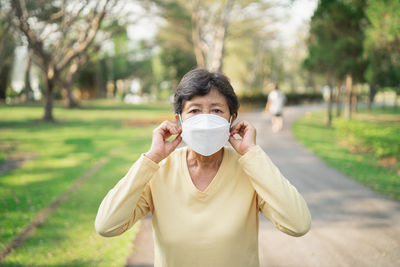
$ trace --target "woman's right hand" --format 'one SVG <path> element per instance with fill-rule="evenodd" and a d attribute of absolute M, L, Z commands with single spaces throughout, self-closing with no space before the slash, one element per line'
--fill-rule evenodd
<path fill-rule="evenodd" d="M 152 144 L 150 150 L 144 155 L 147 157 L 157 163 L 158 163 L 168 156 L 171 153 L 175 150 L 182 140 L 181 134 L 182 130 L 179 126 L 169 121 L 165 121 L 158 126 L 158 127 L 153 130 L 152 140 Z M 173 141 L 167 141 L 167 139 L 173 135 L 177 135 Z"/>

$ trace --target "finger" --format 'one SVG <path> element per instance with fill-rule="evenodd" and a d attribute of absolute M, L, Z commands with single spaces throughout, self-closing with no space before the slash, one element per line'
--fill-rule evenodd
<path fill-rule="evenodd" d="M 236 126 L 232 132 L 231 135 L 239 134 L 242 138 L 246 129 L 246 126 L 244 122 L 240 122 L 240 123 L 236 125 Z"/>
<path fill-rule="evenodd" d="M 180 127 L 176 126 L 178 125 L 173 124 L 170 122 L 167 121 L 160 125 L 160 132 L 163 137 L 166 138 L 170 137 L 171 135 L 175 135 L 180 133 L 181 132 Z"/>
<path fill-rule="evenodd" d="M 167 123 L 167 121 L 162 122 L 158 127 L 157 127 L 153 130 L 153 134 L 162 134 L 165 130 Z"/>
<path fill-rule="evenodd" d="M 169 130 L 173 135 L 178 134 L 183 130 L 180 129 L 182 128 L 173 123 L 169 122 L 168 121 L 167 127 Z"/>
<path fill-rule="evenodd" d="M 229 141 L 231 144 L 235 149 L 240 145 L 241 139 L 237 139 L 233 136 L 230 136 Z"/>
<path fill-rule="evenodd" d="M 241 127 L 242 123 L 243 122 L 240 122 L 238 123 L 231 128 L 231 134 L 233 135 L 239 132 L 239 131 L 242 126 Z"/>
<path fill-rule="evenodd" d="M 171 144 L 174 150 L 181 142 L 182 140 L 182 138 L 180 134 L 171 142 Z"/>
<path fill-rule="evenodd" d="M 182 138 L 179 134 L 175 139 L 171 141 L 167 141 L 166 144 L 167 155 L 168 154 L 169 154 L 176 149 L 177 146 L 181 143 L 182 139 Z"/>

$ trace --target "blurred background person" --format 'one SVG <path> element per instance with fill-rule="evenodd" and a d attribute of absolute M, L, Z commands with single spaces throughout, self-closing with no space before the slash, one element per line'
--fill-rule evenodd
<path fill-rule="evenodd" d="M 272 131 L 275 132 L 282 130 L 283 126 L 283 108 L 286 101 L 286 97 L 284 93 L 280 90 L 279 89 L 278 85 L 276 85 L 275 89 L 270 92 L 268 96 L 268 100 L 266 104 L 265 111 L 265 112 L 269 112 L 271 115 Z"/>

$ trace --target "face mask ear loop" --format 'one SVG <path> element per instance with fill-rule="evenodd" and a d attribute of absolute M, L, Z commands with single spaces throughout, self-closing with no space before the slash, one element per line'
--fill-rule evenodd
<path fill-rule="evenodd" d="M 231 114 L 229 121 L 230 126 L 232 123 L 232 116 Z"/>
<path fill-rule="evenodd" d="M 182 125 L 183 124 L 181 116 L 181 114 L 178 114 L 180 123 Z"/>

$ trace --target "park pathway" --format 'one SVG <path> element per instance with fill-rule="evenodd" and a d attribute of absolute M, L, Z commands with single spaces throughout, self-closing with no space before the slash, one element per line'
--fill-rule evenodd
<path fill-rule="evenodd" d="M 267 153 L 285 176 L 296 186 L 307 202 L 313 218 L 311 231 L 305 236 L 297 238 L 286 235 L 276 230 L 268 220 L 260 216 L 259 249 L 261 266 L 302 266 L 329 267 L 350 266 L 354 267 L 363 266 L 400 266 L 400 203 L 391 200 L 376 193 L 354 181 L 332 168 L 301 145 L 295 140 L 290 130 L 291 123 L 299 116 L 305 113 L 321 109 L 320 105 L 313 106 L 299 106 L 286 108 L 284 130 L 276 134 L 272 133 L 269 118 L 264 116 L 261 112 L 243 113 L 240 118 L 251 121 L 257 129 L 257 142 Z M 148 267 L 153 265 L 151 218 L 142 219 L 142 228 L 134 245 L 138 250 L 128 259 L 127 266 L 135 266 Z"/>

